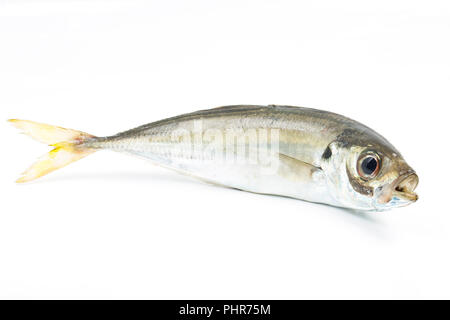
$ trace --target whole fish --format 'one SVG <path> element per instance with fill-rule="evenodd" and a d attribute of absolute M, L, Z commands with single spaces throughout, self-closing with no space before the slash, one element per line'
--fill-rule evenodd
<path fill-rule="evenodd" d="M 407 205 L 416 201 L 418 197 L 414 191 L 418 183 L 418 176 L 401 155 L 385 138 L 363 124 L 340 115 L 310 108 L 272 105 L 268 106 L 238 105 L 199 111 L 170 118 L 148 124 L 108 137 L 98 137 L 78 131 L 24 120 L 13 119 L 8 121 L 38 141 L 51 145 L 54 149 L 34 163 L 16 182 L 28 182 L 82 158 L 98 150 L 105 149 L 122 152 L 143 157 L 157 164 L 206 181 L 250 192 L 283 196 L 359 210 L 380 211 Z"/>

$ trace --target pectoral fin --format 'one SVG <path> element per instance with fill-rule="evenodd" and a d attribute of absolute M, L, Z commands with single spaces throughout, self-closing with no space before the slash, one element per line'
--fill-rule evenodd
<path fill-rule="evenodd" d="M 322 169 L 305 162 L 284 154 L 280 153 L 279 156 L 279 162 L 278 174 L 283 177 L 289 180 L 297 181 L 305 183 L 314 181 L 318 179 L 318 177 L 322 175 Z"/>

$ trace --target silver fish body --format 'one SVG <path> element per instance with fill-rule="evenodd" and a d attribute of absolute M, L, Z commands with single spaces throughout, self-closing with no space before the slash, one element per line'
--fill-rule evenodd
<path fill-rule="evenodd" d="M 380 211 L 409 204 L 417 200 L 417 195 L 413 192 L 418 182 L 417 176 L 393 146 L 379 134 L 358 122 L 337 114 L 314 109 L 286 106 L 262 106 L 243 105 L 216 108 L 187 114 L 151 123 L 108 137 L 90 137 L 84 140 L 80 147 L 90 149 L 108 149 L 144 157 L 159 165 L 214 183 L 251 192 L 291 197 L 308 201 L 355 209 Z"/>

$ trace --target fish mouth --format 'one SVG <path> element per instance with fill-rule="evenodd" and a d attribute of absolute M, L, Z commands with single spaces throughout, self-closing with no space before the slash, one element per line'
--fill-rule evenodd
<path fill-rule="evenodd" d="M 403 200 L 405 200 L 410 202 L 414 202 L 418 200 L 418 195 L 414 191 L 418 184 L 419 180 L 417 174 L 413 172 L 414 173 L 409 173 L 401 176 L 394 182 L 393 187 L 392 198 L 397 198 Z"/>

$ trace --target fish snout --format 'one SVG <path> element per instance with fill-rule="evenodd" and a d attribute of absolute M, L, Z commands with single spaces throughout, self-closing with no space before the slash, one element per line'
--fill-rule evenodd
<path fill-rule="evenodd" d="M 418 199 L 418 195 L 414 192 L 418 184 L 419 180 L 417 174 L 411 169 L 401 175 L 390 184 L 383 187 L 378 188 L 376 193 L 375 202 L 375 207 L 379 210 L 385 210 L 386 208 L 399 207 L 407 205 L 416 202 Z"/>
<path fill-rule="evenodd" d="M 400 176 L 393 184 L 393 188 L 392 196 L 402 199 L 407 201 L 414 202 L 418 200 L 418 195 L 414 191 L 418 185 L 419 179 L 415 172 L 412 171 L 407 173 Z"/>

